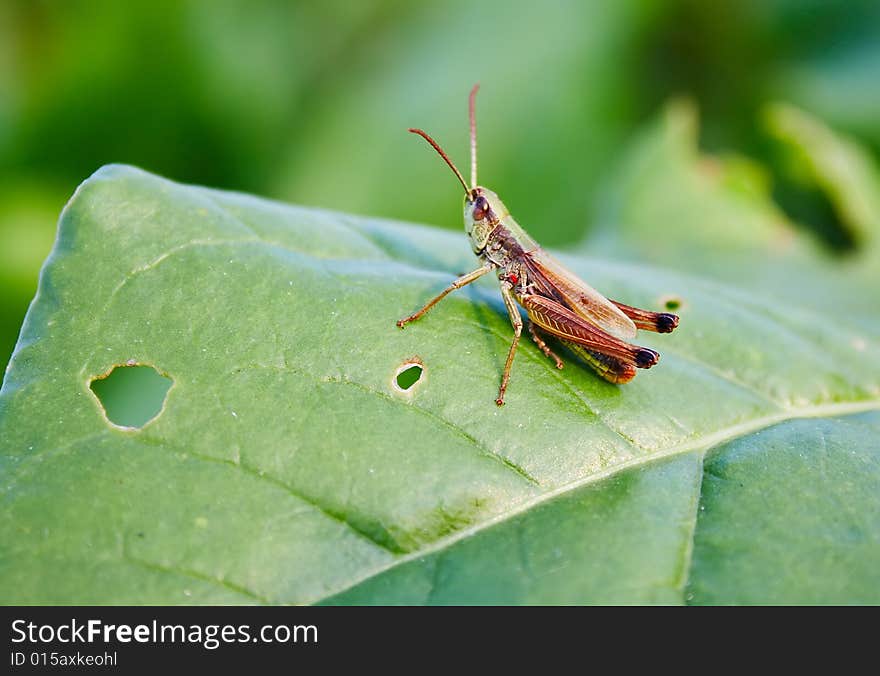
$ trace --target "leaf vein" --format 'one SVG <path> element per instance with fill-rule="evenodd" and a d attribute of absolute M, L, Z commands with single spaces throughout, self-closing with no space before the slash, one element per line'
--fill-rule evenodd
<path fill-rule="evenodd" d="M 372 545 L 392 554 L 400 554 L 400 552 L 390 548 L 367 531 L 355 525 L 345 516 L 325 507 L 313 498 L 305 495 L 288 484 L 257 468 L 241 462 L 237 463 L 230 459 L 215 457 L 175 446 L 164 439 L 153 439 L 145 438 L 142 440 L 150 445 L 166 451 L 175 451 L 185 456 L 206 462 L 225 465 L 238 470 L 260 481 L 266 482 L 284 491 L 293 497 L 311 507 L 325 516 L 346 527 L 360 538 L 366 540 Z"/>
<path fill-rule="evenodd" d="M 287 364 L 283 366 L 262 364 L 248 364 L 237 367 L 232 373 L 247 369 L 265 369 L 288 373 L 313 379 L 319 382 L 348 385 L 397 405 L 404 406 L 440 424 L 467 441 L 483 456 L 500 463 L 523 479 L 536 486 L 541 483 L 525 469 L 508 458 L 490 449 L 484 445 L 472 435 L 453 422 L 425 408 L 399 400 L 391 395 L 359 382 L 345 378 L 327 375 L 323 377 L 304 369 Z"/>
<path fill-rule="evenodd" d="M 214 585 L 247 597 L 264 605 L 273 605 L 271 600 L 243 586 L 225 579 L 218 578 L 193 569 L 167 565 L 145 560 L 132 555 L 125 549 L 123 555 L 123 561 L 160 573 L 181 575 Z"/>

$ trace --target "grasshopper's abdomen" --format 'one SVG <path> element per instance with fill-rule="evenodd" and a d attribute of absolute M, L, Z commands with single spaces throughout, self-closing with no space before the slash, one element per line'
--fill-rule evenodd
<path fill-rule="evenodd" d="M 591 350 L 573 342 L 561 340 L 564 345 L 592 368 L 602 378 L 612 383 L 623 384 L 632 380 L 636 374 L 636 367 L 614 357 Z"/>

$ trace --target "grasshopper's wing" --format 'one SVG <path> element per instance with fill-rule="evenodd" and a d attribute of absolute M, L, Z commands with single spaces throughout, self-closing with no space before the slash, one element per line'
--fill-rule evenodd
<path fill-rule="evenodd" d="M 536 285 L 541 294 L 558 300 L 580 317 L 608 333 L 623 340 L 633 339 L 637 334 L 637 328 L 633 321 L 609 300 L 578 277 L 553 258 L 542 249 L 539 248 L 526 254 L 524 258 L 532 282 Z"/>
<path fill-rule="evenodd" d="M 532 322 L 545 331 L 558 338 L 576 344 L 638 368 L 649 368 L 659 361 L 659 354 L 652 350 L 628 343 L 607 332 L 576 314 L 564 305 L 544 296 L 536 294 L 527 294 L 521 297 L 521 302 Z"/>

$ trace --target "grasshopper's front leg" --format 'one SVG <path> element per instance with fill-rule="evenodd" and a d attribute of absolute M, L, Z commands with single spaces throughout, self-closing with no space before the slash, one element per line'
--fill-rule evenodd
<path fill-rule="evenodd" d="M 485 265 L 471 272 L 461 276 L 454 281 L 445 289 L 417 312 L 407 317 L 396 322 L 397 326 L 402 328 L 407 324 L 419 319 L 446 296 L 453 291 L 459 289 L 476 280 L 493 269 L 494 265 L 487 263 Z"/>
<path fill-rule="evenodd" d="M 498 396 L 495 403 L 499 406 L 504 405 L 504 396 L 509 381 L 511 368 L 522 330 L 523 324 L 518 306 L 511 292 L 513 285 L 504 279 L 501 283 L 501 291 L 504 302 L 509 314 L 510 320 L 514 329 L 514 338 L 509 350 L 503 374 Z"/>

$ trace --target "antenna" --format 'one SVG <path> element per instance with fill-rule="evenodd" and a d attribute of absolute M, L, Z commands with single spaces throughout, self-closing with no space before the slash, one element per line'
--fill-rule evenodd
<path fill-rule="evenodd" d="M 420 129 L 414 128 L 409 128 L 408 131 L 419 135 L 425 139 L 437 152 L 445 161 L 455 174 L 463 186 L 467 195 L 470 192 L 460 172 L 448 156 L 439 145 L 427 133 Z"/>
<path fill-rule="evenodd" d="M 476 95 L 480 86 L 478 82 L 472 89 L 469 96 L 469 110 L 470 132 L 471 168 L 471 182 L 472 188 L 476 188 L 477 184 L 477 139 L 476 128 L 475 105 Z"/>

